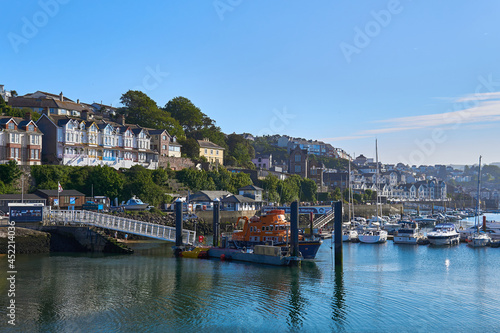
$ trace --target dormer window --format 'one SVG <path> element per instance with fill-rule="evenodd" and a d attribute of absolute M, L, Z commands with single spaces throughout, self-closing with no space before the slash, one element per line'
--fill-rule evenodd
<path fill-rule="evenodd" d="M 28 131 L 34 131 L 34 125 L 29 125 L 28 127 Z"/>
<path fill-rule="evenodd" d="M 14 130 L 15 128 L 15 126 L 13 122 L 10 122 L 8 125 L 8 129 Z"/>

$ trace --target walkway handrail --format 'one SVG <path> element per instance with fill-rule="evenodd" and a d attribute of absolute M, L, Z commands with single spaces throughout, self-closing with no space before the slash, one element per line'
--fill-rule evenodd
<path fill-rule="evenodd" d="M 328 213 L 322 216 L 313 222 L 313 228 L 321 228 L 332 220 L 333 220 L 334 216 L 334 212 L 333 210 L 329 210 Z"/>
<path fill-rule="evenodd" d="M 133 234 L 173 242 L 175 242 L 176 228 L 172 227 L 120 217 L 112 215 L 99 213 L 85 210 L 53 210 L 46 213 L 45 218 L 52 222 L 57 222 L 65 224 L 63 225 L 81 224 L 103 228 L 131 234 Z M 196 231 L 183 229 L 183 244 L 194 244 L 196 237 Z"/>

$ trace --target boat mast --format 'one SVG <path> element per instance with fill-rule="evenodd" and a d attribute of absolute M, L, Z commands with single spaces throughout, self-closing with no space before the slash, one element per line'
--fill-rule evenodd
<path fill-rule="evenodd" d="M 378 216 L 379 194 L 379 185 L 378 187 L 379 181 L 379 172 L 378 153 L 378 147 L 377 138 L 376 141 L 376 185 L 376 221 L 379 222 Z"/>
<path fill-rule="evenodd" d="M 348 163 L 348 190 L 348 209 L 349 207 L 348 214 L 348 222 L 352 221 L 351 220 L 351 171 L 350 158 L 349 156 Z"/>
<path fill-rule="evenodd" d="M 481 172 L 481 161 L 482 157 L 480 154 L 479 161 L 478 180 L 477 194 L 476 209 L 476 220 L 477 232 L 479 235 L 479 209 L 480 203 L 479 205 L 480 199 L 480 190 Z"/>
<path fill-rule="evenodd" d="M 351 209 L 352 215 L 352 216 L 353 221 L 355 217 L 354 210 L 354 204 L 353 193 L 351 175 L 351 158 L 349 155 L 349 194 L 352 207 Z"/>

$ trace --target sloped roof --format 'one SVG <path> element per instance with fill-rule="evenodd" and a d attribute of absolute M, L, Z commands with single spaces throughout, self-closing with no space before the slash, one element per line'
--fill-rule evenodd
<path fill-rule="evenodd" d="M 240 195 L 231 195 L 231 196 L 223 198 L 221 201 L 221 202 L 226 203 L 243 203 L 247 202 L 248 203 L 252 203 L 256 202 L 256 201 L 250 198 Z"/>
<path fill-rule="evenodd" d="M 258 187 L 254 185 L 248 185 L 243 187 L 242 187 L 238 189 L 239 191 L 242 190 L 250 190 L 259 191 L 263 191 L 263 188 Z"/>
<path fill-rule="evenodd" d="M 63 190 L 63 191 L 59 193 L 60 196 L 84 196 L 86 195 L 76 190 Z M 35 194 L 46 196 L 58 196 L 58 190 L 38 190 L 34 192 L 36 193 Z"/>
<path fill-rule="evenodd" d="M 207 202 L 210 201 L 214 201 L 217 197 L 218 199 L 223 198 L 233 194 L 227 191 L 199 191 L 190 196 L 189 200 L 192 201 L 203 201 Z"/>
<path fill-rule="evenodd" d="M 226 149 L 222 147 L 221 147 L 216 144 L 209 141 L 201 140 L 197 140 L 197 141 L 201 148 L 221 149 Z"/>

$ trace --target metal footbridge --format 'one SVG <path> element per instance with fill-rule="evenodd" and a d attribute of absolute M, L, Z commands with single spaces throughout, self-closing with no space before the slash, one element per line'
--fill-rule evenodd
<path fill-rule="evenodd" d="M 139 221 L 127 218 L 119 217 L 113 215 L 105 214 L 84 210 L 63 210 L 57 211 L 51 210 L 45 216 L 45 221 L 52 224 L 75 225 L 84 225 L 97 227 L 116 231 L 131 234 L 167 241 L 171 242 L 175 242 L 176 236 L 176 228 L 147 222 Z M 194 244 L 196 237 L 196 231 L 183 229 L 182 236 L 184 244 Z"/>
<path fill-rule="evenodd" d="M 334 219 L 334 210 L 330 210 L 326 212 L 326 214 L 313 221 L 313 228 L 321 228 Z"/>

